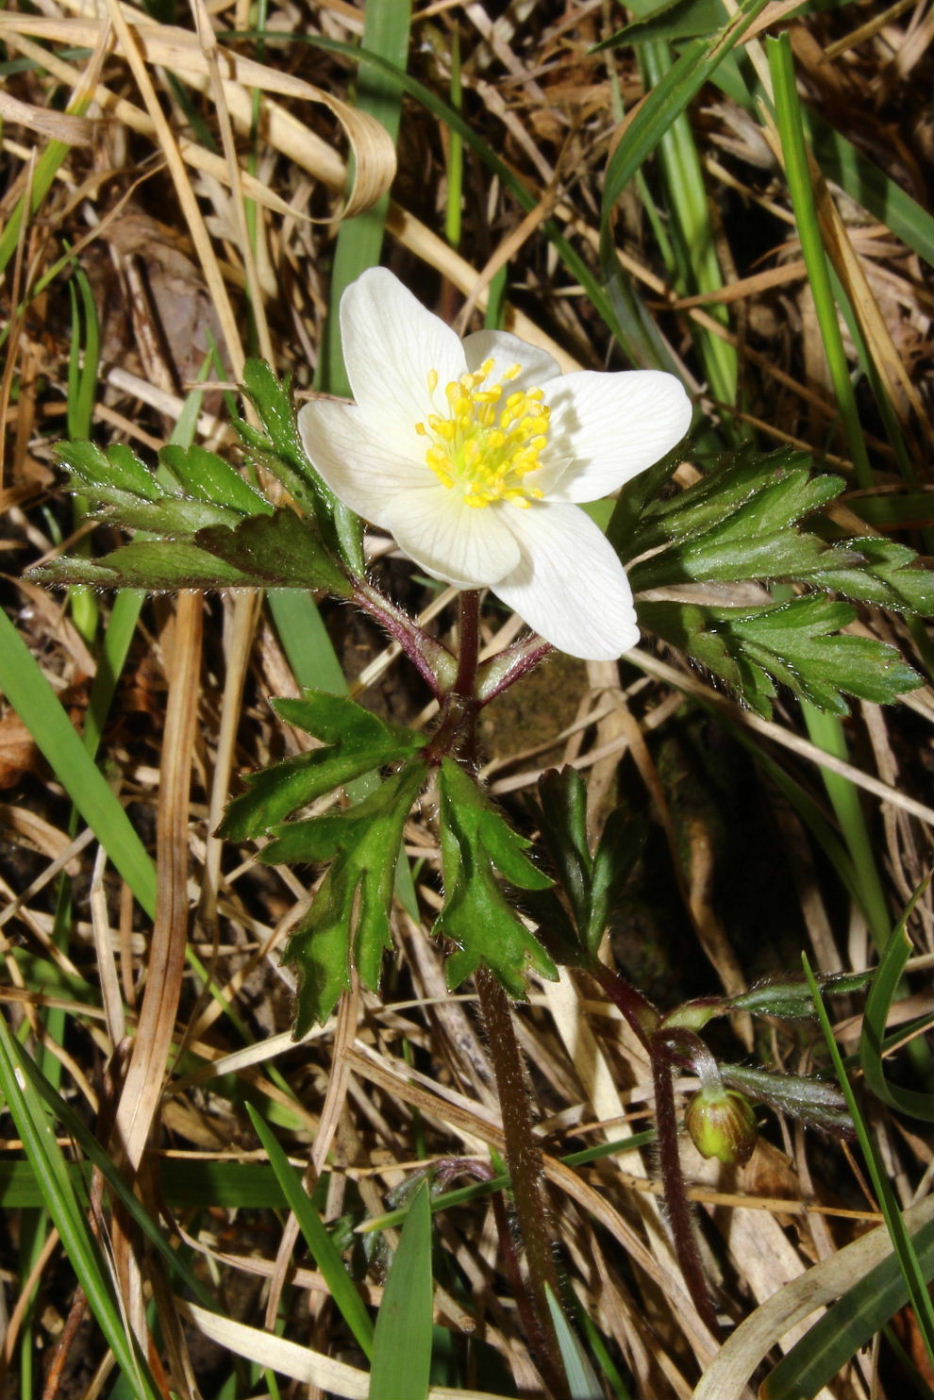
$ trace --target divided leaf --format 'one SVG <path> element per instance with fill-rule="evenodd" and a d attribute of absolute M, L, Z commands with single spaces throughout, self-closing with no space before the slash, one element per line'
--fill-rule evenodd
<path fill-rule="evenodd" d="M 301 448 L 288 395 L 265 364 L 251 361 L 253 386 L 262 385 L 262 398 L 275 432 L 275 442 L 262 438 L 272 450 L 288 452 L 304 469 L 304 491 L 292 491 L 306 515 L 299 516 L 289 507 L 277 507 L 218 455 L 199 446 L 166 445 L 160 452 L 158 469 L 152 472 L 130 448 L 120 443 L 104 451 L 91 442 L 66 442 L 58 448 L 58 458 L 68 472 L 70 489 L 83 494 L 89 513 L 127 529 L 143 531 L 153 539 L 139 539 L 96 560 L 64 558 L 30 571 L 29 576 L 42 582 L 92 584 L 103 587 L 127 586 L 155 590 L 184 588 L 251 587 L 323 589 L 337 596 L 348 596 L 353 588 L 339 560 L 339 541 L 323 537 L 321 521 L 333 536 L 332 522 L 313 480 L 315 475 Z M 263 436 L 241 424 L 245 435 Z"/>
<path fill-rule="evenodd" d="M 855 618 L 855 610 L 847 603 L 816 594 L 753 610 L 717 607 L 685 602 L 645 602 L 638 609 L 643 624 L 729 683 L 755 711 L 769 717 L 777 680 L 822 710 L 841 715 L 850 713 L 844 693 L 878 703 L 892 703 L 900 694 L 921 684 L 921 679 L 893 647 L 868 638 L 836 632 Z"/>
<path fill-rule="evenodd" d="M 323 589 L 335 596 L 349 596 L 352 584 L 322 543 L 315 521 L 300 518 L 287 507 L 247 517 L 227 511 L 222 521 L 220 508 L 207 508 L 201 503 L 168 498 L 150 508 L 162 515 L 148 519 L 145 529 L 170 536 L 159 540 L 137 540 L 95 560 L 67 557 L 30 570 L 28 576 L 39 581 L 62 584 L 87 583 L 102 587 L 136 587 L 154 591 L 183 588 L 196 589 L 264 587 Z M 143 523 L 142 506 L 121 513 L 121 521 Z M 171 537 L 188 533 L 189 539 Z"/>
<path fill-rule="evenodd" d="M 608 922 L 641 849 L 645 835 L 643 828 L 615 810 L 605 824 L 596 852 L 591 855 L 587 838 L 586 817 L 586 786 L 578 770 L 567 768 L 548 772 L 538 781 L 539 802 L 534 807 L 543 843 L 570 911 L 570 919 L 552 889 L 535 895 L 529 902 L 534 914 L 549 912 L 542 922 L 562 936 L 568 947 L 554 950 L 562 961 L 579 961 L 582 949 L 586 959 L 595 955 Z"/>
<path fill-rule="evenodd" d="M 390 914 L 396 868 L 407 815 L 425 779 L 428 767 L 417 759 L 382 783 L 375 792 L 347 811 L 274 827 L 276 838 L 262 853 L 264 863 L 333 862 L 307 914 L 289 942 L 284 960 L 298 968 L 299 988 L 294 1036 L 301 1037 L 314 1024 L 326 1021 L 341 994 L 350 987 L 354 968 L 366 988 L 378 990 L 383 952 L 391 945 Z"/>
<path fill-rule="evenodd" d="M 496 881 L 497 870 L 514 886 L 531 891 L 547 889 L 552 883 L 523 853 L 532 844 L 514 832 L 456 761 L 446 758 L 441 765 L 440 784 L 441 849 L 446 902 L 432 932 L 448 937 L 460 947 L 447 963 L 448 984 L 455 987 L 483 965 L 490 969 L 514 997 L 524 997 L 526 976 L 530 966 L 549 979 L 557 977 L 556 967 L 544 947 L 526 927 Z"/>
<path fill-rule="evenodd" d="M 808 575 L 807 581 L 816 586 L 839 593 L 849 598 L 897 611 L 928 615 L 934 611 L 934 578 L 928 570 L 920 566 L 918 557 L 913 550 L 894 541 L 880 537 L 848 538 L 834 544 L 821 561 L 821 567 Z"/>
<path fill-rule="evenodd" d="M 234 426 L 251 456 L 275 475 L 308 515 L 316 516 L 324 508 L 329 512 L 333 510 L 335 498 L 306 456 L 299 434 L 288 380 L 280 381 L 267 362 L 251 358 L 244 366 L 243 389 L 255 407 L 263 426 L 262 432 L 241 419 L 234 419 Z"/>
<path fill-rule="evenodd" d="M 363 572 L 365 565 L 362 549 L 363 523 L 352 511 L 338 500 L 319 474 L 305 452 L 298 428 L 288 380 L 279 381 L 267 362 L 251 358 L 244 367 L 244 390 L 254 405 L 264 427 L 260 432 L 241 419 L 235 420 L 234 426 L 253 459 L 279 479 L 307 515 L 317 519 L 326 541 L 354 572 Z"/>
<path fill-rule="evenodd" d="M 282 821 L 286 816 L 319 797 L 372 770 L 412 757 L 428 741 L 426 736 L 388 723 L 347 698 L 321 692 L 310 692 L 303 700 L 279 699 L 271 702 L 279 715 L 323 741 L 327 746 L 301 754 L 247 777 L 247 791 L 229 804 L 218 834 L 232 841 L 259 837 Z"/>
<path fill-rule="evenodd" d="M 699 582 L 755 579 L 794 581 L 902 611 L 928 613 L 934 606 L 931 578 L 909 548 L 877 537 L 830 541 L 799 528 L 800 520 L 825 506 L 843 490 L 843 479 L 830 475 L 811 476 L 811 460 L 805 453 L 784 449 L 763 457 L 742 453 L 675 497 L 647 502 L 637 527 L 625 543 L 626 559 L 656 551 L 628 571 L 635 592 Z M 617 541 L 611 522 L 610 538 Z"/>

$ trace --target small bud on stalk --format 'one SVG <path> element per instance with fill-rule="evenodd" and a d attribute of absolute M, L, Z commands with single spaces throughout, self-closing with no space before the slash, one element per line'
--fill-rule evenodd
<path fill-rule="evenodd" d="M 705 1158 L 715 1157 L 725 1165 L 744 1164 L 751 1156 L 757 1141 L 757 1128 L 752 1104 L 742 1093 L 720 1087 L 708 1087 L 699 1092 L 691 1101 L 685 1113 L 685 1124 L 692 1140 L 699 1151 Z"/>

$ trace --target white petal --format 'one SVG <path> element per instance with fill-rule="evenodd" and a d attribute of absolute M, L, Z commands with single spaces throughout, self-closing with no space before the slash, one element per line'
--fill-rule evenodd
<path fill-rule="evenodd" d="M 394 275 L 382 268 L 369 269 L 344 292 L 340 308 L 343 354 L 354 397 L 377 432 L 390 431 L 398 442 L 407 434 L 410 442 L 415 439 L 415 424 L 425 419 L 433 409 L 427 376 L 434 370 L 442 387 L 465 372 L 466 364 L 461 340 L 442 320 L 430 313 Z"/>
<path fill-rule="evenodd" d="M 395 495 L 386 514 L 385 522 L 404 552 L 431 575 L 462 588 L 476 588 L 493 584 L 516 568 L 520 558 L 519 546 L 509 527 L 507 514 L 499 507 L 473 507 L 465 504 L 462 494 L 437 483 L 432 486 Z"/>
<path fill-rule="evenodd" d="M 545 398 L 552 410 L 549 444 L 543 462 L 552 481 L 545 491 L 549 499 L 580 502 L 595 500 L 612 492 L 670 451 L 688 431 L 693 408 L 679 379 L 661 371 L 647 370 L 607 374 L 589 371 L 570 373 L 545 388 Z"/>
<path fill-rule="evenodd" d="M 576 506 L 541 503 L 526 510 L 510 508 L 511 523 L 519 539 L 522 556 L 518 569 L 492 586 L 496 595 L 555 647 L 573 656 L 595 660 L 615 659 L 638 643 L 639 634 L 631 591 L 622 564 L 596 524 Z"/>
<path fill-rule="evenodd" d="M 414 460 L 396 447 L 396 443 L 374 434 L 360 407 L 322 398 L 308 403 L 298 413 L 298 425 L 303 444 L 310 459 L 325 481 L 341 501 L 369 521 L 385 527 L 388 508 L 395 495 L 423 486 L 434 477 L 423 461 Z"/>
<path fill-rule="evenodd" d="M 527 390 L 544 385 L 547 381 L 560 377 L 561 369 L 555 360 L 546 352 L 509 333 L 493 330 L 484 330 L 467 336 L 463 343 L 468 369 L 474 371 L 487 359 L 494 360 L 494 369 L 489 379 L 495 384 L 505 371 L 518 364 L 523 370 L 510 385 L 510 390 Z"/>

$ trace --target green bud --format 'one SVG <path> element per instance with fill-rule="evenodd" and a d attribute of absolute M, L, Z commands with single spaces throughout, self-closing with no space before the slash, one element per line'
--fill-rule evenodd
<path fill-rule="evenodd" d="M 719 1086 L 704 1089 L 692 1099 L 685 1112 L 685 1124 L 692 1140 L 699 1151 L 705 1158 L 715 1157 L 725 1165 L 744 1164 L 752 1154 L 757 1140 L 757 1129 L 754 1111 L 751 1103 L 742 1093 Z"/>

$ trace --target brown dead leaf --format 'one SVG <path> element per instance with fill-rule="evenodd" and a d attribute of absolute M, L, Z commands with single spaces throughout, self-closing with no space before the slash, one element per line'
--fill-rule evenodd
<path fill-rule="evenodd" d="M 26 725 L 15 711 L 9 710 L 0 720 L 0 789 L 8 789 L 16 785 L 25 773 L 37 771 L 39 751 Z"/>

